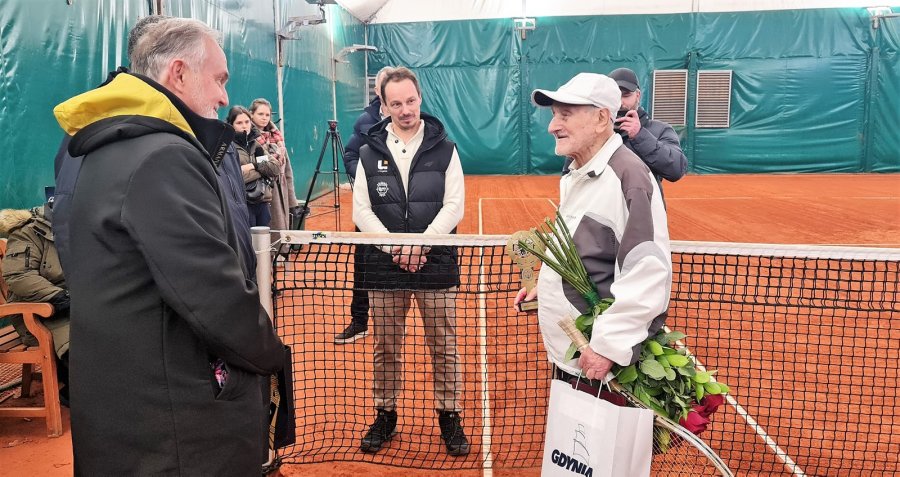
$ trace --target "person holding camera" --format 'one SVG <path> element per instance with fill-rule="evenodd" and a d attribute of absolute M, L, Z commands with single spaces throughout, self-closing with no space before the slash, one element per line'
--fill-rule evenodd
<path fill-rule="evenodd" d="M 618 68 L 610 73 L 609 77 L 616 81 L 622 94 L 620 109 L 616 119 L 616 131 L 622 136 L 625 146 L 636 154 L 650 169 L 662 189 L 661 178 L 673 182 L 682 178 L 687 170 L 687 160 L 680 146 L 678 135 L 671 126 L 664 122 L 651 119 L 648 113 L 640 106 L 641 92 L 636 74 L 628 68 Z"/>
<path fill-rule="evenodd" d="M 649 115 L 640 105 L 641 91 L 636 74 L 629 68 L 619 68 L 612 71 L 608 76 L 617 83 L 621 93 L 621 105 L 615 120 L 614 131 L 622 137 L 624 145 L 638 156 L 649 168 L 660 187 L 662 194 L 662 179 L 672 182 L 679 181 L 687 172 L 687 160 L 681 148 L 678 135 L 671 126 L 662 121 L 651 119 Z M 567 170 L 572 160 L 567 160 L 563 169 L 564 174 Z"/>
<path fill-rule="evenodd" d="M 687 159 L 681 149 L 678 135 L 671 126 L 664 122 L 651 119 L 648 113 L 640 106 L 641 92 L 635 72 L 627 68 L 618 68 L 610 73 L 609 77 L 615 80 L 621 92 L 621 105 L 615 121 L 614 131 L 622 137 L 624 145 L 638 156 L 650 169 L 662 191 L 661 178 L 673 182 L 682 178 L 687 170 Z M 563 168 L 563 174 L 568 170 L 571 160 L 567 160 Z"/>
<path fill-rule="evenodd" d="M 234 145 L 240 162 L 241 173 L 245 184 L 247 208 L 249 212 L 249 227 L 260 226 L 268 226 L 271 219 L 270 204 L 272 200 L 272 186 L 275 179 L 280 173 L 280 163 L 266 155 L 264 149 L 255 139 L 261 134 L 253 125 L 250 112 L 242 106 L 238 105 L 231 108 L 228 114 L 226 122 L 234 127 L 235 131 Z"/>

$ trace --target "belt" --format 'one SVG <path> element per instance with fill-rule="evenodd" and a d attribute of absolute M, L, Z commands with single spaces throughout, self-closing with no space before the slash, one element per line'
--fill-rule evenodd
<path fill-rule="evenodd" d="M 628 404 L 624 396 L 610 390 L 608 386 L 601 380 L 593 380 L 573 375 L 554 365 L 553 378 L 559 380 L 566 382 L 576 389 L 600 398 L 618 406 L 624 407 Z"/>

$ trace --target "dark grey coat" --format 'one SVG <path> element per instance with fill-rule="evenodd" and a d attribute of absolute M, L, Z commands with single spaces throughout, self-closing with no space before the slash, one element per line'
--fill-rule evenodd
<path fill-rule="evenodd" d="M 85 155 L 70 205 L 71 230 L 66 276 L 71 286 L 71 410 L 75 475 L 128 475 L 241 476 L 258 475 L 265 456 L 266 413 L 260 375 L 272 374 L 283 365 L 283 347 L 259 301 L 257 287 L 244 275 L 233 222 L 215 171 L 231 138 L 231 128 L 218 121 L 199 118 L 162 87 L 144 78 L 142 83 L 112 81 L 108 95 L 123 94 L 123 105 L 143 101 L 171 102 L 170 112 L 161 117 L 146 116 L 152 108 L 136 105 L 134 115 L 122 110 L 119 115 L 82 124 L 68 147 L 72 156 Z M 91 113 L 90 92 L 57 107 L 57 119 L 64 106 L 77 113 L 68 116 L 79 120 Z M 218 388 L 210 362 L 224 358 L 230 375 L 223 389 Z M 168 121 L 178 110 L 185 117 L 195 137 Z"/>
<path fill-rule="evenodd" d="M 649 115 L 644 109 L 639 107 L 638 114 L 641 125 L 641 130 L 635 138 L 624 137 L 623 141 L 626 147 L 633 151 L 650 169 L 657 181 L 661 185 L 661 179 L 674 182 L 682 178 L 687 170 L 687 160 L 680 146 L 679 137 L 672 127 L 664 122 L 651 119 Z"/>

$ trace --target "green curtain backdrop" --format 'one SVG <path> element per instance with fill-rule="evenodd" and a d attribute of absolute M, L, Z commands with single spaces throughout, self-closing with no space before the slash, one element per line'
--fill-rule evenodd
<path fill-rule="evenodd" d="M 0 156 L 0 208 L 23 208 L 38 205 L 43 201 L 45 186 L 54 184 L 53 161 L 62 133 L 52 114 L 52 107 L 68 98 L 95 87 L 104 81 L 109 71 L 126 64 L 126 40 L 131 27 L 138 18 L 150 13 L 147 0 L 79 0 L 70 5 L 60 0 L 1 0 L 0 5 L 0 128 L 7 133 L 0 135 L 0 147 L 9 153 Z M 200 0 L 169 0 L 163 3 L 167 15 L 200 19 L 223 33 L 224 46 L 231 77 L 227 86 L 231 105 L 240 104 L 247 106 L 256 97 L 265 97 L 273 103 L 276 118 L 285 117 L 285 134 L 295 172 L 296 194 L 305 195 L 314 163 L 323 138 L 326 121 L 334 117 L 332 102 L 331 30 L 335 30 L 335 52 L 346 44 L 363 43 L 364 30 L 361 24 L 341 9 L 332 6 L 328 8 L 329 22 L 321 25 L 302 27 L 297 34 L 299 39 L 284 41 L 284 112 L 277 111 L 275 12 L 273 0 L 230 0 L 219 2 Z M 337 71 L 338 85 L 337 103 L 339 119 L 345 124 L 358 114 L 356 96 L 364 94 L 363 61 L 356 54 L 348 58 L 352 64 L 341 64 Z M 297 0 L 281 0 L 281 17 L 313 14 L 318 8 Z M 223 119 L 228 109 L 222 109 L 220 115 Z"/>
<path fill-rule="evenodd" d="M 425 108 L 445 121 L 451 136 L 458 142 L 466 173 L 558 173 L 562 161 L 553 154 L 553 142 L 546 129 L 551 114 L 530 104 L 530 92 L 535 88 L 556 88 L 580 71 L 607 73 L 620 66 L 632 67 L 642 83 L 644 108 L 650 110 L 654 69 L 688 69 L 688 126 L 678 129 L 693 173 L 900 172 L 900 143 L 891 129 L 900 121 L 900 63 L 898 59 L 898 19 L 885 19 L 876 31 L 865 8 L 756 12 L 537 18 L 537 28 L 521 40 L 509 19 L 500 20 L 370 25 L 371 41 L 385 52 L 376 58 L 382 64 L 410 66 L 422 77 Z M 697 129 L 693 125 L 697 70 L 733 70 L 731 127 L 726 129 Z"/>
<path fill-rule="evenodd" d="M 369 27 L 370 42 L 379 48 L 379 52 L 370 56 L 370 71 L 376 71 L 383 66 L 406 66 L 418 73 L 423 99 L 422 110 L 436 116 L 444 123 L 450 139 L 457 143 L 464 170 L 467 174 L 515 174 L 524 172 L 523 161 L 525 154 L 522 145 L 525 135 L 519 126 L 521 111 L 521 76 L 517 55 L 517 37 L 510 33 L 509 20 L 484 20 L 378 25 Z"/>
<path fill-rule="evenodd" d="M 425 110 L 441 118 L 459 149 L 467 174 L 558 173 L 562 161 L 553 154 L 553 142 L 546 130 L 550 115 L 529 102 L 533 88 L 556 88 L 579 71 L 607 72 L 622 65 L 632 68 L 640 78 L 647 110 L 652 100 L 652 71 L 659 69 L 688 69 L 688 126 L 678 129 L 693 173 L 842 172 L 900 172 L 900 137 L 894 130 L 900 119 L 900 18 L 884 19 L 876 30 L 865 8 L 721 13 L 537 18 L 537 28 L 522 39 L 509 19 L 364 25 L 337 6 L 327 6 L 328 23 L 299 28 L 295 39 L 282 41 L 284 111 L 277 111 L 275 0 L 166 0 L 166 14 L 201 19 L 221 31 L 232 77 L 228 86 L 231 103 L 248 105 L 255 97 L 266 97 L 276 106 L 275 119 L 281 118 L 295 173 L 295 190 L 303 199 L 325 137 L 327 120 L 337 118 L 343 142 L 349 141 L 353 123 L 365 104 L 365 52 L 349 53 L 335 63 L 331 58 L 348 45 L 369 43 L 380 50 L 367 56 L 369 74 L 386 65 L 406 65 L 420 75 Z M 51 112 L 54 105 L 101 83 L 109 71 L 125 63 L 125 42 L 130 26 L 150 9 L 147 0 L 79 0 L 70 5 L 60 0 L 1 0 L 0 5 L 0 137 L 0 207 L 29 207 L 42 202 L 44 186 L 53 184 L 53 160 L 61 133 Z M 733 69 L 731 127 L 727 129 L 693 128 L 696 72 L 702 69 Z M 279 0 L 279 17 L 314 14 L 318 7 L 298 0 Z M 314 195 L 330 189 L 330 176 L 324 176 L 313 187 Z M 322 168 L 331 169 L 329 153 Z"/>
<path fill-rule="evenodd" d="M 7 152 L 0 157 L 0 207 L 24 208 L 40 205 L 44 197 L 44 187 L 54 184 L 53 160 L 63 134 L 52 114 L 52 108 L 63 100 L 96 86 L 104 81 L 108 73 L 122 63 L 126 49 L 124 40 L 133 22 L 141 15 L 146 15 L 146 2 L 138 1 L 98 0 L 78 2 L 68 7 L 65 2 L 46 0 L 3 0 L 0 4 L 0 131 L 0 148 Z"/>
<path fill-rule="evenodd" d="M 900 153 L 900 135 L 897 131 L 897 126 L 900 122 L 900 18 L 890 18 L 881 22 L 876 34 L 876 45 L 877 49 L 872 58 L 876 73 L 871 85 L 871 95 L 868 103 L 871 108 L 868 125 L 867 138 L 870 145 L 865 163 L 865 169 L 880 172 L 897 172 Z"/>

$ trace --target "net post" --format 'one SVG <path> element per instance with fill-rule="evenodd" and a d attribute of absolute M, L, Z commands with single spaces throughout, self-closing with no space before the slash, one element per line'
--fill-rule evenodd
<path fill-rule="evenodd" d="M 256 226 L 251 228 L 252 242 L 254 252 L 257 258 L 256 263 L 256 277 L 259 293 L 260 302 L 271 318 L 274 318 L 273 312 L 272 289 L 272 262 L 270 258 L 271 239 L 270 228 L 265 226 Z"/>

